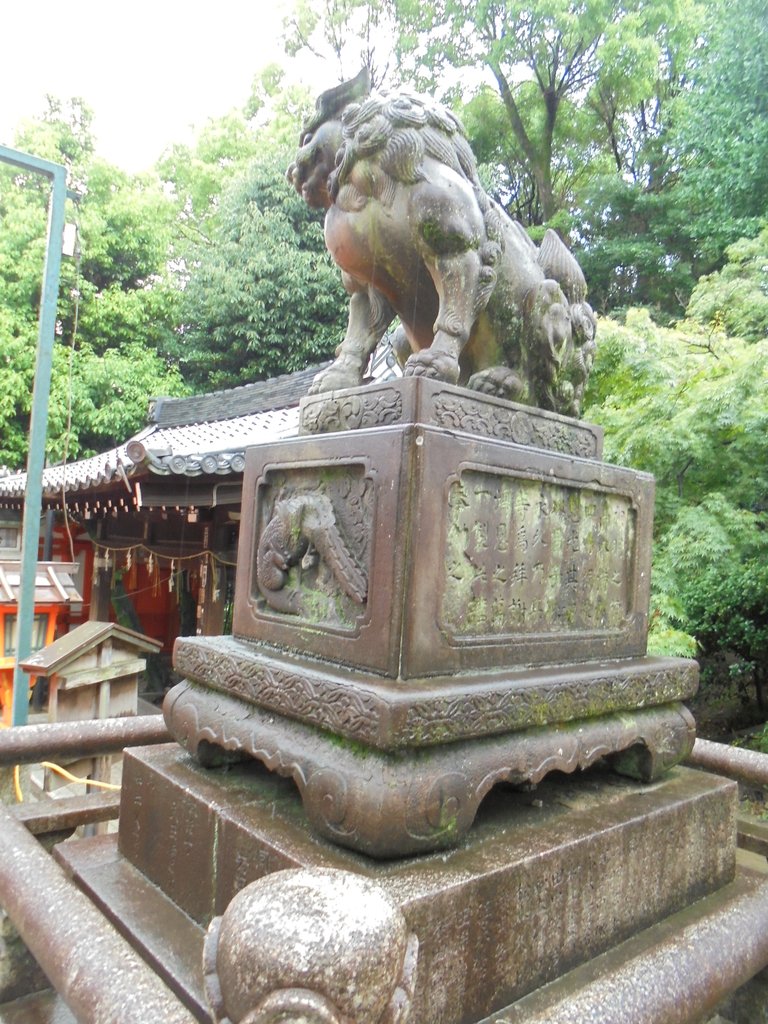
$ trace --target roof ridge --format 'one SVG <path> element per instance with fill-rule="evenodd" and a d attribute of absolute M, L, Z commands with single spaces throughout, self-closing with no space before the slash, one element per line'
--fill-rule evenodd
<path fill-rule="evenodd" d="M 160 426 L 177 426 L 217 422 L 255 413 L 272 411 L 298 405 L 300 399 L 306 395 L 309 385 L 316 374 L 329 365 L 330 361 L 325 362 L 297 371 L 227 389 L 184 397 L 158 397 L 151 400 L 148 419 L 148 423 Z"/>

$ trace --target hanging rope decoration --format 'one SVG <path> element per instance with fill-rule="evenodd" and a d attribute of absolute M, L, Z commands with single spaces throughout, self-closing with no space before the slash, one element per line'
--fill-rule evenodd
<path fill-rule="evenodd" d="M 158 552 L 142 543 L 123 546 L 109 546 L 91 538 L 93 547 L 106 553 L 106 557 L 121 554 L 127 559 L 130 552 L 130 557 L 135 559 L 139 553 L 144 553 L 147 557 L 147 570 L 151 574 L 153 570 L 155 561 L 161 561 L 171 564 L 208 560 L 220 566 L 236 567 L 236 562 L 225 559 L 210 549 L 203 549 L 187 555 L 166 555 Z M 126 568 L 130 567 L 126 560 Z"/>
<path fill-rule="evenodd" d="M 205 549 L 183 556 L 162 554 L 142 543 L 113 547 L 91 538 L 91 542 L 97 553 L 93 566 L 93 583 L 97 582 L 99 568 L 112 569 L 113 587 L 115 573 L 122 571 L 129 575 L 126 581 L 128 593 L 136 593 L 137 571 L 143 557 L 151 591 L 154 597 L 159 597 L 162 582 L 167 583 L 168 591 L 181 593 L 184 589 L 183 573 L 199 574 L 200 585 L 204 590 L 210 578 L 212 592 L 211 599 L 215 602 L 221 599 L 226 579 L 226 567 L 236 567 L 236 562 L 223 558 L 210 549 Z M 162 570 L 165 566 L 170 571 L 167 580 Z"/>

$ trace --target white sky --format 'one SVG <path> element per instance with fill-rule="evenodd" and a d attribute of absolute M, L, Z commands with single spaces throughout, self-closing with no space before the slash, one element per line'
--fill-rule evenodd
<path fill-rule="evenodd" d="M 292 0 L 129 0 L 80 0 L 76 3 L 48 0 L 0 0 L 0 143 L 12 147 L 14 130 L 22 118 L 38 115 L 44 110 L 46 92 L 63 99 L 80 95 L 96 114 L 93 127 L 98 155 L 132 173 L 150 167 L 170 143 L 192 141 L 192 129 L 247 102 L 254 75 L 270 61 L 288 65 L 281 43 L 282 22 Z M 334 69 L 329 67 L 323 81 L 314 73 L 320 88 L 335 83 Z M 302 63 L 297 59 L 291 69 L 291 78 L 302 78 Z"/>

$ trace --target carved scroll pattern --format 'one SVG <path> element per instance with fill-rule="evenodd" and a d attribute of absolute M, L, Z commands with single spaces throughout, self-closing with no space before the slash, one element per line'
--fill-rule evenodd
<path fill-rule="evenodd" d="M 370 395 L 358 394 L 341 397 L 325 396 L 319 399 L 306 401 L 301 410 L 301 432 L 315 434 L 367 428 L 395 424 L 401 422 L 403 415 L 403 406 L 402 397 L 395 389 L 379 390 Z"/>
<path fill-rule="evenodd" d="M 595 433 L 575 422 L 567 423 L 538 414 L 530 414 L 521 409 L 507 409 L 444 394 L 436 397 L 433 404 L 436 424 L 444 428 L 461 431 L 528 446 L 532 446 L 586 458 L 596 458 L 598 443 Z"/>
<path fill-rule="evenodd" d="M 398 738 L 404 745 L 429 742 L 437 738 L 448 740 L 477 734 L 480 729 L 487 733 L 541 726 L 651 705 L 660 705 L 689 698 L 696 692 L 698 673 L 695 663 L 691 662 L 683 667 L 657 672 L 626 676 L 616 673 L 581 681 L 571 679 L 558 683 L 536 686 L 527 685 L 478 693 L 465 692 L 427 701 L 415 699 L 407 711 Z"/>
<path fill-rule="evenodd" d="M 480 692 L 465 688 L 459 693 L 425 697 L 415 691 L 407 704 L 400 696 L 397 727 L 389 738 L 390 747 L 425 746 L 486 734 L 535 727 L 629 709 L 688 699 L 696 692 L 698 673 L 695 662 L 680 661 L 672 668 L 625 673 L 617 672 L 583 678 L 565 676 L 562 680 L 485 688 Z M 178 643 L 174 661 L 176 671 L 211 688 L 363 742 L 377 744 L 389 731 L 393 713 L 385 699 L 353 685 L 278 668 L 256 655 L 246 643 L 227 637 L 199 639 L 185 638 Z"/>
<path fill-rule="evenodd" d="M 204 644 L 186 640 L 178 647 L 174 660 L 176 671 L 225 693 L 232 694 L 252 703 L 339 733 L 371 742 L 375 740 L 378 722 L 384 710 L 384 703 L 371 694 L 364 694 L 350 687 L 327 685 L 319 689 L 313 680 L 299 673 L 279 669 L 253 657 L 243 658 L 232 652 L 233 641 L 228 637 L 206 638 Z"/>

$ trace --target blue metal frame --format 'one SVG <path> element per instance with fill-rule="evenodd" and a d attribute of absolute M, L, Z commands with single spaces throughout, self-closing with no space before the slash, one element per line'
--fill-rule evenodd
<path fill-rule="evenodd" d="M 30 427 L 21 552 L 21 582 L 19 598 L 16 661 L 14 669 L 12 725 L 26 725 L 28 718 L 28 680 L 18 663 L 30 654 L 34 611 L 34 583 L 38 558 L 40 522 L 42 507 L 42 476 L 44 467 L 49 401 L 63 237 L 65 201 L 67 197 L 65 166 L 0 145 L 0 161 L 44 176 L 50 180 L 52 187 L 49 209 L 47 245 L 39 319 L 38 344 Z"/>

